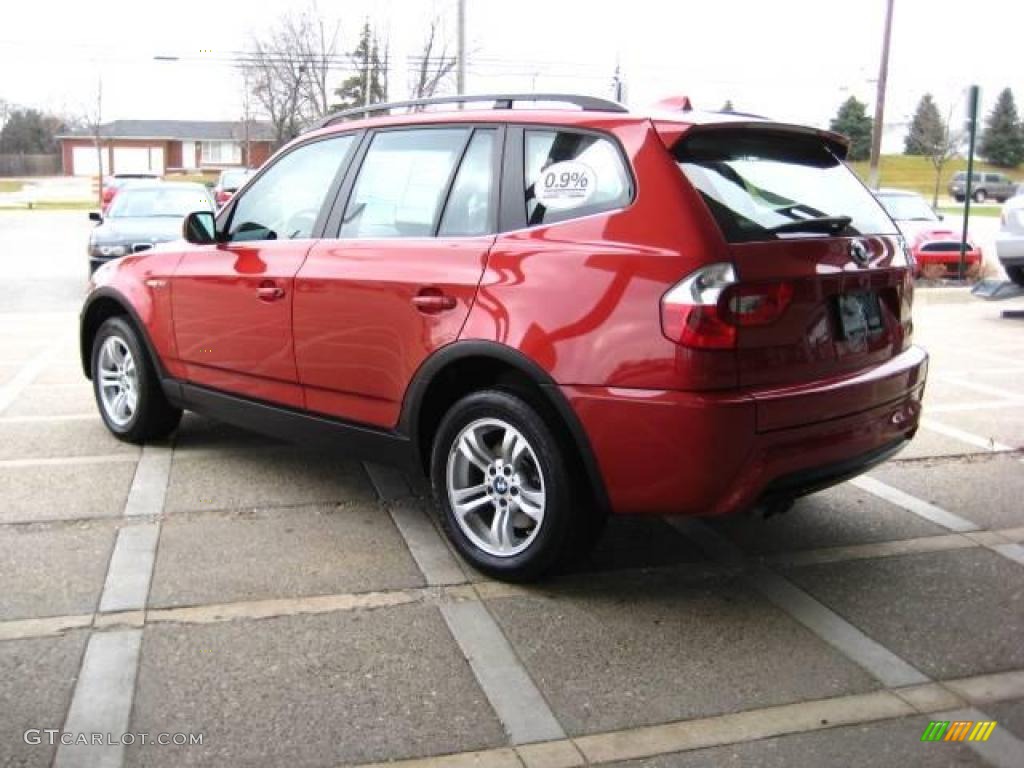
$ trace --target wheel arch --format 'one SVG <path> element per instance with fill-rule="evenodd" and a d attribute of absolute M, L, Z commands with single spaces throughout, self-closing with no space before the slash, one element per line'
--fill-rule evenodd
<path fill-rule="evenodd" d="M 591 494 L 593 502 L 602 513 L 609 513 L 610 507 L 603 479 L 588 437 L 574 410 L 554 380 L 539 365 L 517 350 L 495 342 L 468 340 L 453 343 L 437 351 L 422 364 L 413 377 L 404 399 L 398 426 L 399 431 L 410 437 L 417 465 L 425 468 L 429 462 L 430 446 L 435 431 L 448 408 L 463 396 L 482 387 L 507 388 L 527 396 L 545 414 L 558 420 L 556 427 L 565 441 Z"/>
<path fill-rule="evenodd" d="M 89 295 L 81 312 L 79 334 L 80 354 L 84 375 L 90 380 L 92 376 L 91 361 L 93 340 L 101 325 L 110 317 L 127 316 L 144 343 L 151 361 L 161 379 L 166 376 L 162 363 L 151 340 L 146 326 L 142 321 L 137 311 L 125 296 L 112 288 L 100 288 Z"/>

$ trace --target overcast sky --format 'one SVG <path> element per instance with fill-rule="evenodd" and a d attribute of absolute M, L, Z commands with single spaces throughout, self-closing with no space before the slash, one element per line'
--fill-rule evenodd
<path fill-rule="evenodd" d="M 843 100 L 852 94 L 873 105 L 886 0 L 713 0 L 706 2 L 635 0 L 515 0 L 468 0 L 468 92 L 521 89 L 566 90 L 610 96 L 613 71 L 618 60 L 628 86 L 628 103 L 639 106 L 668 95 L 688 94 L 697 107 L 717 109 L 729 98 L 737 108 L 784 120 L 825 125 Z M 310 0 L 179 0 L 163 3 L 126 0 L 37 2 L 12 0 L 4 7 L 0 29 L 0 97 L 16 104 L 82 114 L 95 99 L 96 83 L 102 75 L 105 118 L 237 119 L 241 113 L 240 80 L 229 59 L 286 10 L 307 7 Z M 1009 86 L 1024 101 L 1024 67 L 1021 62 L 1024 3 L 1019 0 L 896 0 L 886 123 L 905 122 L 923 92 L 931 90 L 942 108 L 962 105 L 967 84 L 980 83 L 986 110 L 1001 87 Z M 435 13 L 448 21 L 448 38 L 454 43 L 454 0 L 318 0 L 320 15 L 341 21 L 344 49 L 351 48 L 366 15 L 391 42 L 391 98 L 407 96 L 406 58 L 420 52 L 425 21 Z M 155 55 L 179 56 L 176 62 L 153 61 Z"/>

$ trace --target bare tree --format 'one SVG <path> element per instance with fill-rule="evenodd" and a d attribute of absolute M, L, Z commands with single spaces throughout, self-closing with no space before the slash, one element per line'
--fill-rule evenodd
<path fill-rule="evenodd" d="M 328 113 L 331 90 L 328 86 L 329 73 L 337 54 L 337 48 L 340 31 L 340 21 L 335 21 L 331 24 L 318 15 L 314 4 L 311 10 L 305 12 L 300 23 L 289 30 L 293 43 L 306 67 L 303 81 L 303 98 L 305 105 L 314 117 L 322 117 Z"/>
<path fill-rule="evenodd" d="M 418 64 L 411 82 L 410 97 L 414 99 L 428 98 L 436 94 L 440 86 L 453 71 L 457 63 L 457 56 L 449 55 L 448 42 L 440 37 L 440 20 L 436 16 L 431 19 Z"/>
<path fill-rule="evenodd" d="M 271 123 L 277 143 L 282 143 L 296 136 L 304 125 L 327 113 L 329 93 L 328 78 L 336 57 L 340 22 L 330 23 L 319 16 L 315 4 L 300 13 L 288 12 L 275 23 L 273 31 L 252 40 L 249 51 L 243 60 L 243 75 L 254 98 Z"/>
<path fill-rule="evenodd" d="M 932 206 L 937 207 L 943 168 L 951 159 L 958 155 L 964 140 L 964 132 L 951 129 L 952 115 L 952 106 L 948 111 L 944 122 L 930 126 L 928 130 L 918 129 L 912 126 L 911 134 L 908 138 L 908 144 L 912 141 L 918 152 L 926 156 L 933 167 L 935 175 Z"/>

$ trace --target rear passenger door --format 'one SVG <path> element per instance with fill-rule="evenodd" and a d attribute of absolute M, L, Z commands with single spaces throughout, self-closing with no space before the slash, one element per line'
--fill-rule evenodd
<path fill-rule="evenodd" d="M 378 130 L 366 136 L 328 221 L 323 240 L 313 246 L 297 276 L 293 321 L 297 367 L 308 410 L 384 428 L 396 425 L 406 389 L 418 366 L 435 350 L 456 340 L 471 306 L 494 238 L 504 127 L 488 125 L 440 125 Z"/>

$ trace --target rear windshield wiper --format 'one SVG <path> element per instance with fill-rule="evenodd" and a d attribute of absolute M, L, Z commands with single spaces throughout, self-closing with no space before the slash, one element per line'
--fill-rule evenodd
<path fill-rule="evenodd" d="M 844 230 L 851 224 L 852 218 L 848 216 L 822 216 L 787 222 L 767 229 L 773 233 L 806 232 L 817 233 L 821 232 L 835 234 Z"/>

